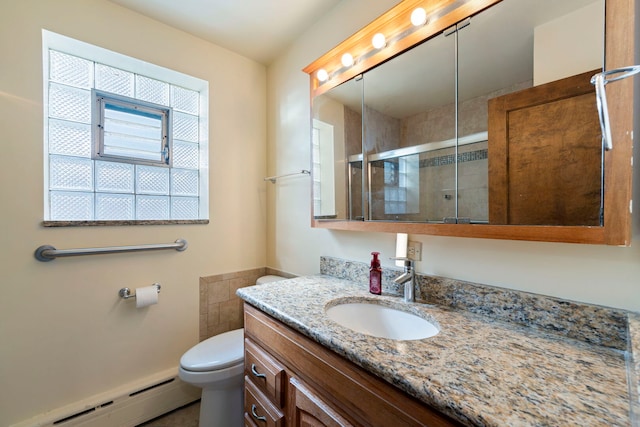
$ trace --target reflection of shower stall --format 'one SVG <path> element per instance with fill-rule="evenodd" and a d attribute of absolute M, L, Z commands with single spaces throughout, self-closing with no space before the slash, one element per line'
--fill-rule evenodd
<path fill-rule="evenodd" d="M 484 223 L 488 222 L 488 156 L 487 133 L 483 132 L 463 137 L 456 139 L 429 143 L 367 155 L 367 189 L 368 199 L 363 199 L 362 190 L 362 156 L 350 156 L 349 161 L 349 199 L 351 219 L 361 219 L 364 214 L 363 205 L 368 209 L 367 218 L 374 221 L 379 220 L 384 221 L 395 220 L 411 222 L 461 222 Z"/>

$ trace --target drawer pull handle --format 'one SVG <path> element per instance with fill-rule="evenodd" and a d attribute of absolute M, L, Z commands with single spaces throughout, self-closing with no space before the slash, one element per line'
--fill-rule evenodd
<path fill-rule="evenodd" d="M 258 416 L 256 412 L 257 407 L 256 406 L 255 404 L 252 404 L 251 409 L 251 413 L 255 420 L 265 422 L 267 421 L 267 418 L 264 416 Z"/>
<path fill-rule="evenodd" d="M 261 373 L 257 372 L 256 367 L 254 363 L 252 363 L 251 367 L 251 371 L 254 376 L 258 378 L 265 378 L 266 380 L 266 375 Z"/>

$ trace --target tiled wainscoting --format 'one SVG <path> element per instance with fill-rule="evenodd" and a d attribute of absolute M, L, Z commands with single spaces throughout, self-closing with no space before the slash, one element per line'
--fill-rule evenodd
<path fill-rule="evenodd" d="M 200 295 L 199 304 L 200 312 L 199 337 L 201 341 L 218 334 L 243 327 L 243 310 L 242 300 L 236 296 L 236 289 L 254 285 L 258 278 L 265 275 L 277 275 L 285 277 L 293 277 L 293 274 L 286 273 L 266 267 L 250 270 L 200 277 L 199 282 Z"/>

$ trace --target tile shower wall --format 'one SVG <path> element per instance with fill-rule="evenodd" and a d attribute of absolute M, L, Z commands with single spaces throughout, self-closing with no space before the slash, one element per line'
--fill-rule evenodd
<path fill-rule="evenodd" d="M 431 221 L 440 222 L 443 218 L 456 216 L 456 201 L 458 205 L 457 217 L 469 219 L 473 222 L 488 222 L 488 150 L 486 141 L 459 147 L 458 164 L 457 201 L 455 197 L 456 179 L 455 153 L 453 148 L 438 149 L 420 154 L 419 161 L 420 176 L 417 185 L 387 183 L 384 167 L 390 167 L 387 161 L 371 162 L 371 218 L 375 220 Z M 347 155 L 360 154 L 363 144 L 367 153 L 377 153 L 400 147 L 406 147 L 448 140 L 456 135 L 455 104 L 449 104 L 418 113 L 401 119 L 391 117 L 365 106 L 364 127 L 367 131 L 362 142 L 362 115 L 345 107 L 345 137 Z M 526 81 L 504 89 L 463 101 L 459 105 L 458 135 L 465 136 L 486 131 L 488 120 L 488 99 L 531 87 L 533 81 Z M 362 180 L 362 168 L 359 162 L 360 168 L 351 168 L 350 206 L 352 214 L 350 218 L 355 219 L 362 214 L 362 189 L 359 184 Z"/>
<path fill-rule="evenodd" d="M 202 341 L 212 336 L 243 327 L 243 307 L 242 300 L 236 296 L 236 290 L 240 288 L 254 285 L 259 277 L 266 275 L 277 275 L 285 277 L 294 277 L 291 274 L 264 267 L 250 270 L 200 277 L 199 282 L 200 295 L 199 300 L 199 339 Z"/>
<path fill-rule="evenodd" d="M 444 218 L 455 216 L 456 175 L 455 148 L 447 148 L 423 153 L 420 158 L 420 194 L 422 205 L 426 206 L 424 214 L 429 221 L 440 221 Z M 458 217 L 466 217 L 475 222 L 488 221 L 488 145 L 486 141 L 459 146 L 458 152 L 458 174 L 457 178 L 458 198 Z M 424 217 L 417 219 L 424 221 Z"/>

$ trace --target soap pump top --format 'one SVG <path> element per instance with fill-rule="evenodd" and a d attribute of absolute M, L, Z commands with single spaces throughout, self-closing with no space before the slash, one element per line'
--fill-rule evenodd
<path fill-rule="evenodd" d="M 380 252 L 372 252 L 373 257 L 371 261 L 370 270 L 370 293 L 378 295 L 382 294 L 381 293 L 382 287 L 381 283 L 382 279 L 382 272 L 378 256 Z"/>
<path fill-rule="evenodd" d="M 371 268 L 380 268 L 380 262 L 378 256 L 379 256 L 379 252 L 371 252 L 371 254 L 373 257 L 371 261 Z"/>

